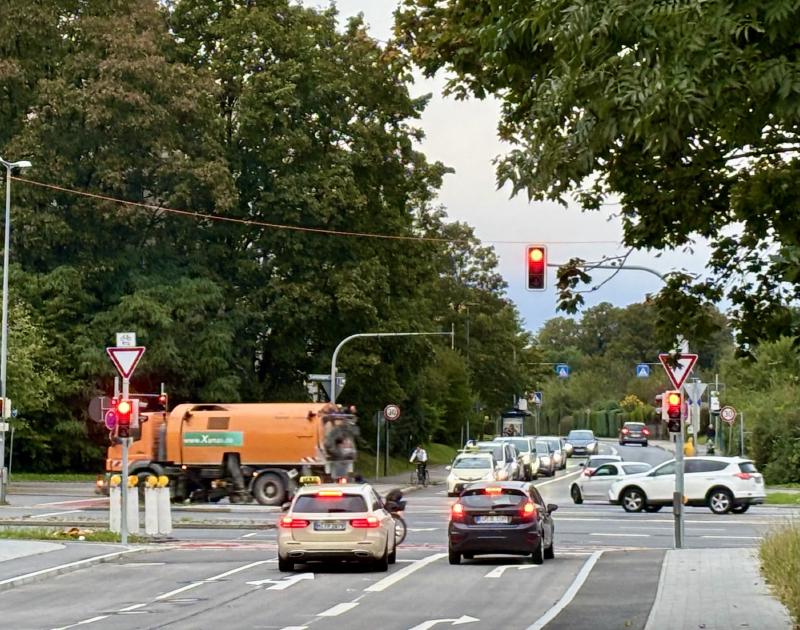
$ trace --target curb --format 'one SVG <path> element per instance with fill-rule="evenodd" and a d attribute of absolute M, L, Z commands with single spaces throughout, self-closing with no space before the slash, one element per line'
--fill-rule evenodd
<path fill-rule="evenodd" d="M 60 575 L 91 566 L 112 561 L 127 555 L 147 551 L 150 549 L 146 547 L 136 547 L 89 558 L 10 578 L 4 580 L 0 580 L 0 592 L 14 588 L 19 586 L 44 580 L 50 577 Z"/>
<path fill-rule="evenodd" d="M 276 529 L 275 522 L 241 523 L 177 523 L 173 522 L 173 529 L 228 529 L 233 530 Z M 44 521 L 40 520 L 32 522 L 28 521 L 0 520 L 0 527 L 98 527 L 107 528 L 107 523 L 95 521 Z"/>

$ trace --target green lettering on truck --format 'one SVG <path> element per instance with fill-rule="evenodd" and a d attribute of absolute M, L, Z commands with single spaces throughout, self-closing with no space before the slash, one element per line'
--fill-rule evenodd
<path fill-rule="evenodd" d="M 184 446 L 206 446 L 210 447 L 227 446 L 243 446 L 243 432 L 239 431 L 207 431 L 205 432 L 185 432 L 183 435 L 183 442 Z"/>

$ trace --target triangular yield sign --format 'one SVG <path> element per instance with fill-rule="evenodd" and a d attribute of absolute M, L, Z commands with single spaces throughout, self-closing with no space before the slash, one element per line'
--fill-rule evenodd
<path fill-rule="evenodd" d="M 145 350 L 145 347 L 110 347 L 106 349 L 109 356 L 123 379 L 129 379 L 136 367 Z"/>
<path fill-rule="evenodd" d="M 675 365 L 671 365 L 671 359 L 670 355 L 666 353 L 659 354 L 659 359 L 667 373 L 668 376 L 675 389 L 680 389 L 688 376 L 691 372 L 698 358 L 698 354 L 681 354 Z"/>

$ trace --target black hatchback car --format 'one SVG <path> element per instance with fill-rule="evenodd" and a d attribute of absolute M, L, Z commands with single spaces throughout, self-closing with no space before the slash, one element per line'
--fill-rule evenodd
<path fill-rule="evenodd" d="M 536 487 L 529 483 L 508 481 L 510 482 L 482 482 L 469 485 L 461 494 L 458 500 L 451 508 L 448 532 L 449 564 L 460 564 L 461 558 L 470 559 L 479 554 L 502 554 L 531 555 L 534 565 L 554 557 L 554 526 L 551 514 L 558 507 L 553 504 L 546 505 Z"/>

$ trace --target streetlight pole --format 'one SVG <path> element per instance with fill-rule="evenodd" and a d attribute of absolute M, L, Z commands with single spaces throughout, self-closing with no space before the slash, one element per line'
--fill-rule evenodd
<path fill-rule="evenodd" d="M 406 332 L 384 333 L 360 333 L 351 335 L 342 340 L 337 346 L 334 351 L 331 362 L 331 370 L 330 374 L 331 390 L 330 402 L 335 404 L 337 395 L 336 374 L 336 361 L 340 350 L 346 343 L 356 338 L 373 337 L 379 337 L 418 336 L 435 336 L 444 335 L 451 336 L 451 341 L 454 337 L 454 331 L 449 332 Z"/>
<path fill-rule="evenodd" d="M 0 506 L 6 503 L 7 474 L 5 466 L 5 438 L 6 420 L 10 415 L 9 405 L 6 404 L 7 384 L 7 357 L 8 335 L 8 277 L 10 238 L 11 177 L 13 169 L 31 168 L 31 163 L 25 160 L 14 162 L 9 162 L 0 158 L 0 164 L 6 168 L 6 194 L 4 248 L 3 263 L 2 308 L 2 326 L 0 346 L 0 397 L 3 401 L 0 431 Z"/>

